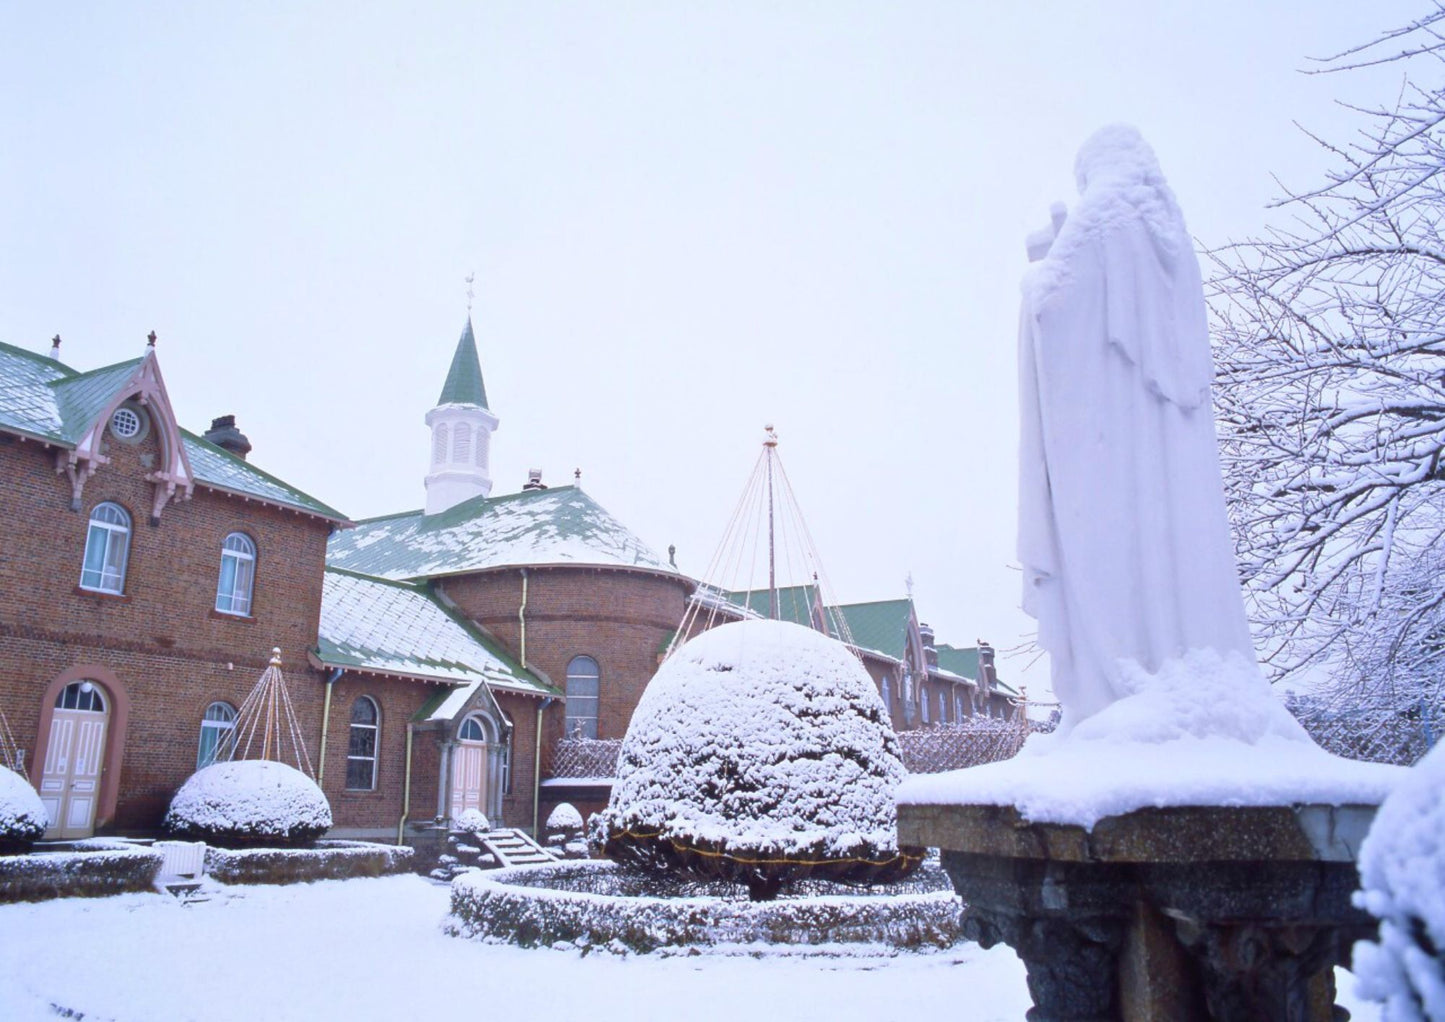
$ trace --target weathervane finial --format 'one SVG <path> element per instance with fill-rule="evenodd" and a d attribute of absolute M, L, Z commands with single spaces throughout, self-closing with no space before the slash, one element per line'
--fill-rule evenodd
<path fill-rule="evenodd" d="M 467 309 L 469 316 L 472 310 L 474 295 L 474 288 L 475 272 L 471 271 L 465 278 L 467 286 L 466 294 L 467 298 Z"/>

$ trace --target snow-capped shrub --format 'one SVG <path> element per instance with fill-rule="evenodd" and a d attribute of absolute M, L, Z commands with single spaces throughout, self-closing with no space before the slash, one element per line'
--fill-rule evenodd
<path fill-rule="evenodd" d="M 456 819 L 456 828 L 464 833 L 475 834 L 488 832 L 491 828 L 490 822 L 482 812 L 472 807 L 463 811 Z"/>
<path fill-rule="evenodd" d="M 46 811 L 36 791 L 23 776 L 0 765 L 0 854 L 13 854 L 26 851 L 45 831 L 48 818 Z"/>
<path fill-rule="evenodd" d="M 200 840 L 223 847 L 268 845 L 293 846 L 310 844 L 333 825 L 329 803 L 317 784 L 300 771 L 279 762 L 250 760 L 216 763 L 194 773 L 174 795 L 163 824 L 167 833 L 182 840 Z"/>
<path fill-rule="evenodd" d="M 410 870 L 415 852 L 409 847 L 358 841 L 321 840 L 313 848 L 277 848 L 271 847 L 236 849 L 208 848 L 206 852 L 206 872 L 213 878 L 226 884 L 257 884 L 276 885 L 309 882 L 326 879 L 348 879 L 358 877 L 373 877 L 406 872 Z"/>
<path fill-rule="evenodd" d="M 621 749 L 617 778 L 604 819 L 606 856 L 648 868 L 678 870 L 698 876 L 727 878 L 745 883 L 754 900 L 774 898 L 784 883 L 809 876 L 857 882 L 879 882 L 903 877 L 919 863 L 922 851 L 897 848 L 895 793 L 904 776 L 897 740 L 873 683 L 856 657 L 842 643 L 793 623 L 756 620 L 726 624 L 691 639 L 660 668 L 639 701 Z"/>
<path fill-rule="evenodd" d="M 579 811 L 572 804 L 564 802 L 556 806 L 549 815 L 546 821 L 546 829 L 550 831 L 559 831 L 568 833 L 581 831 L 583 827 L 583 820 Z"/>
<path fill-rule="evenodd" d="M 1406 777 L 1381 806 L 1360 854 L 1361 891 L 1356 894 L 1356 904 L 1380 919 L 1379 942 L 1360 942 L 1354 948 L 1354 964 L 1362 995 L 1384 1003 L 1384 1022 L 1445 1022 L 1445 745 L 1437 745 Z"/>

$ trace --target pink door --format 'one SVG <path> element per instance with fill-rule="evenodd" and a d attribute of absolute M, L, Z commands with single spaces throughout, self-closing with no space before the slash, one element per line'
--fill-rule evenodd
<path fill-rule="evenodd" d="M 453 819 L 469 808 L 485 813 L 487 745 L 483 742 L 461 741 L 454 750 L 452 759 L 451 796 L 451 811 Z"/>
<path fill-rule="evenodd" d="M 50 826 L 45 836 L 54 839 L 67 839 L 92 836 L 97 809 L 108 719 L 103 702 L 98 698 L 91 701 L 98 709 L 55 709 L 53 716 L 39 793 L 49 815 Z"/>

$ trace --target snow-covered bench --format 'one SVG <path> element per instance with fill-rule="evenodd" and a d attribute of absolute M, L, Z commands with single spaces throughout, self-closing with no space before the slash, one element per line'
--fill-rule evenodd
<path fill-rule="evenodd" d="M 165 856 L 155 882 L 157 889 L 174 895 L 184 901 L 191 901 L 200 887 L 205 873 L 205 859 L 207 846 L 204 842 L 158 841 L 152 846 Z"/>

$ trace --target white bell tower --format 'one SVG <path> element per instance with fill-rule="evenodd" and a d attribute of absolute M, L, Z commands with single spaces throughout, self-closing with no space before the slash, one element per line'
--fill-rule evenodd
<path fill-rule="evenodd" d="M 436 514 L 470 498 L 489 495 L 492 485 L 489 461 L 491 435 L 500 423 L 488 406 L 471 320 L 469 315 L 437 405 L 426 414 L 425 421 L 431 431 L 430 469 L 425 479 L 426 494 L 425 515 Z"/>

